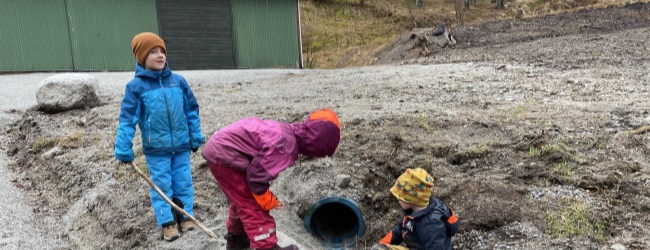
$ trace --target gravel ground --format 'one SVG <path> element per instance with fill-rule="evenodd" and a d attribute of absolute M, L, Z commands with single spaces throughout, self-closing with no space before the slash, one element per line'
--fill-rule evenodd
<path fill-rule="evenodd" d="M 650 87 L 650 9 L 648 3 L 540 18 L 497 21 L 459 27 L 456 32 L 459 45 L 441 48 L 429 48 L 429 56 L 422 56 L 422 47 L 415 46 L 408 34 L 377 57 L 379 66 L 326 70 L 281 70 L 181 71 L 191 84 L 201 106 L 202 127 L 207 135 L 243 117 L 256 116 L 290 122 L 299 120 L 314 108 L 331 107 L 340 115 L 344 132 L 340 148 L 332 158 L 303 161 L 281 174 L 271 187 L 288 208 L 274 213 L 284 240 L 297 242 L 306 249 L 320 249 L 320 242 L 305 231 L 301 220 L 307 208 L 320 198 L 337 195 L 358 201 L 366 220 L 366 236 L 359 239 L 358 246 L 365 250 L 385 233 L 400 213 L 394 200 L 387 191 L 395 177 L 409 167 L 424 167 L 437 179 L 434 194 L 444 200 L 460 216 L 461 228 L 454 240 L 456 249 L 642 249 L 650 248 L 650 171 L 649 167 Z M 37 83 L 51 74 L 43 73 L 0 76 L 0 86 L 19 87 L 3 94 L 1 119 L 8 127 L 1 147 L 14 153 L 1 166 L 2 198 L 12 201 L 1 205 L 6 216 L 22 218 L 19 228 L 0 228 L 7 249 L 35 248 L 116 249 L 222 249 L 224 240 L 213 240 L 196 230 L 171 243 L 163 242 L 154 223 L 145 183 L 124 166 L 116 165 L 111 156 L 117 117 L 125 83 L 132 77 L 132 72 L 92 74 L 100 81 L 102 106 L 49 116 L 32 109 Z M 218 235 L 226 234 L 223 225 L 227 203 L 197 154 L 192 156 L 193 178 L 197 192 L 195 210 L 198 218 Z M 39 160 L 33 146 L 43 138 L 67 142 L 64 153 L 47 162 Z M 351 176 L 349 187 L 339 188 L 334 178 L 342 173 Z M 566 234 L 558 225 L 577 225 L 578 234 Z M 563 221 L 577 216 L 581 221 Z M 144 158 L 140 155 L 135 162 L 141 164 Z"/>

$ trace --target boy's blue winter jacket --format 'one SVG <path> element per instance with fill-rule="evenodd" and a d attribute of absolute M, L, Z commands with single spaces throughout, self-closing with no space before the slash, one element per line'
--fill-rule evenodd
<path fill-rule="evenodd" d="M 451 238 L 456 232 L 459 226 L 459 222 L 454 212 L 450 209 L 440 200 L 431 196 L 427 207 L 417 212 L 410 210 L 404 210 L 404 214 L 386 237 L 379 243 L 386 244 L 399 245 L 403 240 L 409 249 L 414 250 L 452 250 Z"/>
<path fill-rule="evenodd" d="M 187 82 L 182 76 L 172 73 L 167 66 L 160 72 L 147 70 L 136 62 L 136 70 L 134 79 L 127 84 L 120 113 L 115 145 L 115 156 L 118 160 L 126 162 L 133 161 L 134 156 L 132 140 L 135 134 L 135 124 L 140 127 L 144 155 L 166 155 L 199 147 L 204 141 L 200 126 L 199 111 L 199 106 Z"/>

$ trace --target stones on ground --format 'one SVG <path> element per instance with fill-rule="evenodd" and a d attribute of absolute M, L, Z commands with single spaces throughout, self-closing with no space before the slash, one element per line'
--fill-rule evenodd
<path fill-rule="evenodd" d="M 53 158 L 56 156 L 63 154 L 63 150 L 62 149 L 58 147 L 55 147 L 53 148 L 42 154 L 41 154 L 40 158 L 43 160 L 48 160 Z"/>
<path fill-rule="evenodd" d="M 91 108 L 99 105 L 100 103 L 97 93 L 98 86 L 98 82 L 95 77 L 89 74 L 79 73 L 64 73 L 62 74 L 56 74 L 42 80 L 36 94 L 38 109 L 48 113 L 56 113 L 76 109 Z"/>
<path fill-rule="evenodd" d="M 351 180 L 351 176 L 346 174 L 340 174 L 335 177 L 336 182 L 336 186 L 340 188 L 347 188 Z"/>

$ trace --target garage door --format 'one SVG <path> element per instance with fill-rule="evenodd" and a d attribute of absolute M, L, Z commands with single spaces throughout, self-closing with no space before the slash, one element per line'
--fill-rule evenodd
<path fill-rule="evenodd" d="M 172 70 L 215 69 L 230 69 L 235 68 L 235 58 L 234 54 L 231 12 L 229 0 L 157 0 L 157 6 L 160 34 L 165 41 L 167 49 L 167 59 Z"/>

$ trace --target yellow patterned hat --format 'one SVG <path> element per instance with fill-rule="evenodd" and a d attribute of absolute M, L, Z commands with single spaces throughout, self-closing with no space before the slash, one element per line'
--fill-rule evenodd
<path fill-rule="evenodd" d="M 403 174 L 399 176 L 394 185 L 390 190 L 393 195 L 400 201 L 422 207 L 427 206 L 429 202 L 429 198 L 433 189 L 434 180 L 426 171 L 420 168 L 411 169 L 409 168 Z"/>

